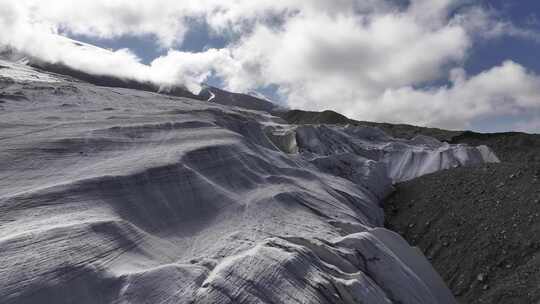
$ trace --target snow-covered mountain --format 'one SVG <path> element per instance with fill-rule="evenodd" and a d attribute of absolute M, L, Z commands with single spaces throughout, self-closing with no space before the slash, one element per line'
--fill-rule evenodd
<path fill-rule="evenodd" d="M 270 112 L 280 111 L 284 111 L 285 109 L 270 101 L 254 94 L 246 94 L 234 93 L 230 92 L 214 87 L 208 86 L 204 86 L 201 91 L 198 95 L 201 99 L 208 101 L 225 105 L 234 106 L 255 110 L 262 111 Z"/>
<path fill-rule="evenodd" d="M 0 60 L 0 262 L 0 303 L 431 303 L 455 303 L 453 296 L 419 250 L 408 245 L 399 235 L 382 227 L 384 222 L 381 200 L 392 191 L 393 183 L 451 167 L 498 161 L 489 148 L 446 144 L 425 136 L 409 140 L 392 138 L 376 128 L 338 125 L 291 125 L 272 114 L 273 108 L 254 108 L 241 102 L 227 103 L 226 96 L 239 96 L 223 91 L 210 90 L 215 98 L 187 98 L 128 88 L 98 86 L 63 75 L 54 74 L 16 63 Z"/>
<path fill-rule="evenodd" d="M 78 53 L 80 57 L 90 58 L 84 62 L 73 63 L 61 58 L 52 57 L 47 59 L 39 58 L 30 54 L 19 51 L 9 47 L 0 47 L 0 60 L 18 63 L 55 74 L 68 76 L 94 85 L 118 88 L 127 88 L 144 91 L 155 92 L 168 95 L 203 100 L 211 100 L 216 103 L 258 110 L 269 111 L 283 110 L 283 108 L 265 98 L 260 94 L 253 93 L 245 94 L 227 92 L 221 89 L 202 84 L 194 85 L 200 89 L 191 92 L 184 83 L 170 83 L 148 75 L 151 70 L 149 66 L 137 64 L 138 73 L 130 74 L 114 68 L 113 62 L 110 69 L 97 68 L 91 63 L 92 58 L 115 58 L 115 53 L 109 50 L 57 35 L 53 37 L 59 46 L 74 53 Z"/>

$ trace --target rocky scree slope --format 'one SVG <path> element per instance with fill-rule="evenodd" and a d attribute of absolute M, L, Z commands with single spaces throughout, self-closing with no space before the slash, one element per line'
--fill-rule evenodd
<path fill-rule="evenodd" d="M 499 163 L 483 165 L 472 168 L 460 168 L 438 172 L 398 185 L 396 190 L 385 203 L 387 228 L 397 231 L 413 245 L 418 246 L 431 261 L 461 303 L 537 303 L 540 299 L 540 292 L 538 288 L 540 281 L 540 163 L 532 164 Z"/>

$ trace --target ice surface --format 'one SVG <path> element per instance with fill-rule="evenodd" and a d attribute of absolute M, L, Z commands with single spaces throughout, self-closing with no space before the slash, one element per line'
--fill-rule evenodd
<path fill-rule="evenodd" d="M 291 126 L 267 113 L 214 103 L 126 89 L 98 87 L 42 73 L 37 82 L 17 75 L 40 73 L 15 64 L 1 64 L 0 103 L 0 303 L 431 303 L 455 303 L 453 297 L 424 257 L 397 235 L 381 227 L 384 221 L 380 201 L 392 188 L 392 183 L 445 168 L 496 160 L 490 149 L 448 145 L 424 137 L 406 141 L 390 138 L 377 129 L 348 126 Z"/>
<path fill-rule="evenodd" d="M 23 64 L 19 64 L 4 60 L 0 60 L 0 81 L 5 81 L 7 78 L 20 83 L 27 82 L 55 82 L 66 81 L 58 75 L 54 75 L 42 72 L 32 68 Z"/>
<path fill-rule="evenodd" d="M 488 162 L 500 162 L 494 153 L 487 146 L 473 147 L 462 145 L 451 145 L 426 136 L 418 136 L 410 140 L 391 138 L 377 128 L 352 126 L 332 126 L 320 125 L 318 126 L 304 126 L 297 129 L 297 139 L 300 143 L 301 149 L 306 155 L 325 156 L 340 156 L 346 154 L 350 154 L 373 160 L 386 165 L 387 172 L 386 176 L 390 177 L 394 182 L 401 182 L 441 170 L 461 166 L 468 166 Z"/>

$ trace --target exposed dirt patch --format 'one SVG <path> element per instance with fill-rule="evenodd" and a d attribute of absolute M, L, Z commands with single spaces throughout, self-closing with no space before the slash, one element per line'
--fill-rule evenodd
<path fill-rule="evenodd" d="M 419 247 L 432 262 L 434 266 L 445 280 L 461 303 L 539 303 L 540 294 L 540 164 L 520 164 L 504 163 L 448 170 L 429 175 L 398 185 L 396 192 L 385 202 L 385 210 L 387 218 L 387 227 L 402 234 L 411 244 Z"/>

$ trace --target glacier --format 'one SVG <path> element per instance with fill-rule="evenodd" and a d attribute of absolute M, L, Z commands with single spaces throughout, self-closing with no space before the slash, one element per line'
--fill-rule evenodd
<path fill-rule="evenodd" d="M 260 110 L 266 101 L 258 100 L 255 108 L 237 98 L 229 105 L 226 93 L 208 91 L 210 102 L 131 89 L 101 87 L 61 75 L 38 70 L 19 63 L 0 61 L 0 262 L 0 303 L 386 303 L 456 303 L 453 295 L 419 250 L 409 245 L 397 234 L 384 228 L 382 199 L 392 192 L 393 184 L 443 169 L 499 161 L 489 148 L 447 144 L 422 135 L 410 140 L 392 138 L 376 128 L 347 125 L 290 125 L 269 111 Z"/>

